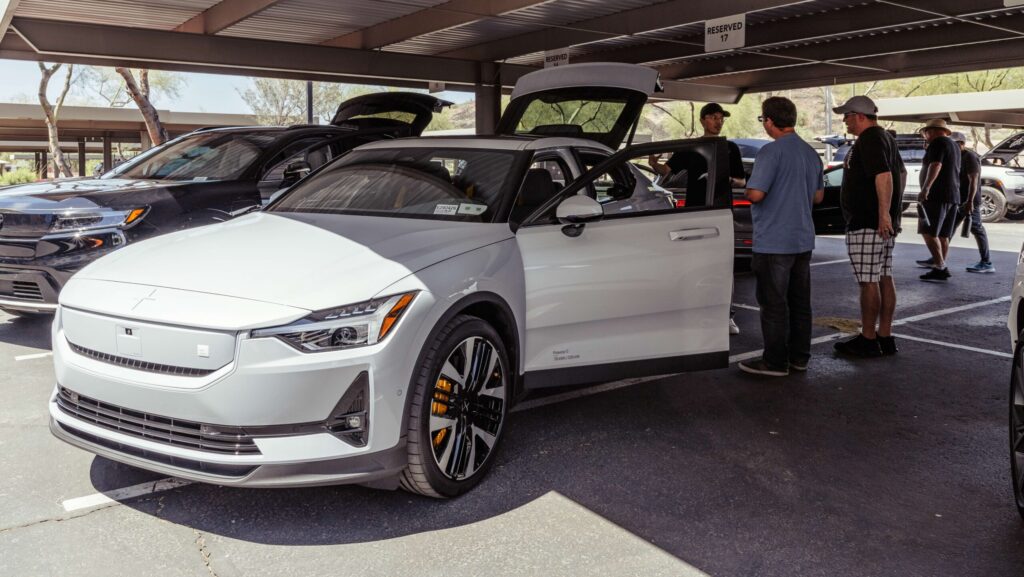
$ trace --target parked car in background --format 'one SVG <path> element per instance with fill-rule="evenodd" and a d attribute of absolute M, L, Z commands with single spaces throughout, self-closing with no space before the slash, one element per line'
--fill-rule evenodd
<path fill-rule="evenodd" d="M 1009 402 L 1009 433 L 1011 472 L 1015 502 L 1019 513 L 1024 517 L 1024 246 L 1020 252 L 1011 291 L 1011 305 L 1007 321 L 1013 358 L 1010 381 Z"/>
<path fill-rule="evenodd" d="M 97 178 L 73 178 L 0 188 L 0 310 L 17 315 L 46 314 L 56 310 L 58 294 L 71 275 L 89 263 L 124 246 L 168 232 L 224 221 L 263 206 L 274 194 L 352 148 L 375 140 L 417 135 L 429 124 L 432 114 L 450 103 L 428 95 L 411 93 L 383 93 L 360 96 L 340 104 L 331 125 L 319 126 L 213 128 L 196 131 L 154 148 Z"/>
<path fill-rule="evenodd" d="M 732 217 L 724 138 L 619 146 L 638 121 L 643 104 L 658 85 L 655 70 L 627 64 L 581 64 L 541 70 L 520 78 L 498 126 L 498 136 L 387 140 L 362 146 L 299 182 L 262 211 L 227 223 L 170 234 L 128 247 L 81 270 L 65 287 L 53 326 L 56 385 L 49 404 L 52 433 L 71 444 L 124 463 L 184 478 L 224 485 L 268 487 L 353 483 L 404 489 L 433 497 L 452 497 L 473 488 L 490 468 L 506 430 L 510 407 L 524 389 L 728 366 L 728 323 L 732 286 Z M 699 153 L 713 169 L 704 201 L 680 207 L 633 164 L 650 154 Z"/>
<path fill-rule="evenodd" d="M 998 144 L 981 157 L 982 161 L 981 183 L 982 215 L 983 222 L 994 222 L 1004 218 L 1011 220 L 1024 220 L 1024 165 L 1021 154 L 1024 149 L 1024 131 L 1013 135 Z"/>

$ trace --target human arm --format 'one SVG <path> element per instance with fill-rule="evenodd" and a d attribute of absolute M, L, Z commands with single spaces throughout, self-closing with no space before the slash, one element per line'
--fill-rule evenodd
<path fill-rule="evenodd" d="M 745 196 L 752 204 L 760 203 L 766 198 L 774 182 L 778 163 L 778 157 L 774 145 L 768 144 L 761 148 L 756 157 L 753 171 L 747 185 Z"/>
<path fill-rule="evenodd" d="M 938 177 L 942 167 L 942 162 L 930 162 L 925 169 L 925 175 L 918 198 L 919 202 L 927 201 L 931 186 L 932 186 Z"/>
<path fill-rule="evenodd" d="M 980 173 L 975 172 L 968 175 L 969 177 L 969 190 L 968 197 L 964 204 L 966 208 L 970 208 L 973 204 L 976 193 L 979 187 Z"/>
<path fill-rule="evenodd" d="M 742 154 L 737 144 L 733 142 L 728 141 L 729 161 L 730 183 L 733 188 L 741 188 L 745 187 L 747 182 L 746 175 L 742 160 Z"/>
<path fill-rule="evenodd" d="M 660 162 L 661 154 L 654 154 L 649 156 L 648 161 L 649 166 L 658 174 L 664 176 L 669 174 L 671 170 L 667 164 Z"/>
<path fill-rule="evenodd" d="M 747 188 L 745 194 L 746 199 L 755 204 L 762 202 L 767 195 L 764 191 L 752 188 Z"/>
<path fill-rule="evenodd" d="M 875 175 L 875 188 L 878 200 L 878 224 L 877 233 L 884 239 L 889 239 L 894 233 L 890 212 L 891 203 L 893 200 L 893 181 L 891 172 L 886 171 Z"/>

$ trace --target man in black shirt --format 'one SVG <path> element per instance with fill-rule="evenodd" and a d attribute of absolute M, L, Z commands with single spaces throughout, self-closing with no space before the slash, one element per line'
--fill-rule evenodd
<path fill-rule="evenodd" d="M 702 206 L 708 203 L 707 194 L 707 163 L 703 156 L 695 152 L 673 154 L 666 163 L 660 162 L 660 155 L 652 155 L 649 159 L 649 164 L 656 173 L 665 177 L 686 171 L 687 182 L 686 199 L 687 206 Z M 731 115 L 716 103 L 710 103 L 703 106 L 700 111 L 700 122 L 704 130 L 702 137 L 720 137 L 725 118 Z M 730 176 L 731 185 L 735 188 L 743 188 L 746 183 L 746 175 L 743 168 L 741 152 L 735 143 L 728 141 Z"/>
<path fill-rule="evenodd" d="M 958 211 L 958 222 L 970 214 L 970 232 L 974 235 L 980 254 L 980 261 L 974 265 L 965 268 L 968 272 L 977 273 L 994 273 L 995 269 L 991 262 L 987 233 L 982 223 L 980 211 L 981 205 L 980 184 L 981 162 L 979 156 L 970 149 L 966 148 L 966 136 L 960 132 L 954 132 L 952 138 L 958 145 L 961 151 L 960 194 L 962 202 Z"/>
<path fill-rule="evenodd" d="M 854 96 L 843 105 L 832 110 L 842 115 L 848 132 L 858 137 L 845 158 L 840 200 L 847 226 L 846 241 L 855 276 L 859 284 L 862 327 L 861 333 L 852 338 L 837 342 L 833 347 L 837 352 L 864 357 L 875 357 L 896 354 L 898 349 L 891 332 L 896 302 L 896 294 L 892 271 L 892 254 L 901 219 L 901 197 L 907 174 L 894 138 L 877 123 L 877 108 L 871 99 L 865 96 Z"/>
<path fill-rule="evenodd" d="M 920 131 L 928 143 L 920 174 L 921 186 L 918 201 L 927 218 L 920 221 L 918 227 L 931 254 L 932 270 L 919 278 L 925 281 L 947 281 L 951 276 L 945 264 L 945 257 L 955 226 L 957 206 L 960 202 L 960 185 L 961 157 L 959 148 L 949 136 L 951 132 L 943 119 L 932 119 Z"/>

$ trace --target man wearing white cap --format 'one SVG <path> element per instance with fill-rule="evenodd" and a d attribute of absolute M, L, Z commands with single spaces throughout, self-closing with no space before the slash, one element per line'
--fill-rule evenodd
<path fill-rule="evenodd" d="M 901 219 L 901 196 L 905 184 L 906 174 L 894 137 L 877 124 L 877 108 L 871 99 L 865 96 L 855 96 L 832 111 L 842 115 L 848 132 L 858 137 L 846 157 L 840 199 L 847 226 L 846 243 L 854 274 L 859 284 L 862 328 L 856 336 L 835 343 L 834 348 L 839 353 L 861 357 L 875 357 L 897 354 L 898 348 L 891 332 L 896 303 L 896 293 L 892 270 L 892 254 Z"/>
<path fill-rule="evenodd" d="M 951 276 L 945 263 L 945 256 L 948 252 L 949 243 L 954 233 L 957 208 L 960 202 L 959 186 L 961 165 L 961 155 L 958 145 L 950 138 L 951 132 L 942 118 L 928 121 L 919 131 L 928 143 L 920 174 L 921 186 L 918 201 L 927 219 L 919 221 L 918 231 L 922 236 L 931 254 L 933 269 L 919 278 L 925 281 L 946 282 Z"/>

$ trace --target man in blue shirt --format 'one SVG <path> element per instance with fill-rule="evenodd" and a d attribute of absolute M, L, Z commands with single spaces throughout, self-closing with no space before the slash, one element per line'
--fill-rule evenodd
<path fill-rule="evenodd" d="M 810 298 L 810 261 L 815 242 L 815 231 L 812 216 L 812 205 L 822 202 L 824 188 L 822 164 L 818 154 L 795 133 L 797 113 L 794 103 L 784 97 L 772 97 L 763 101 L 761 121 L 766 132 L 774 141 L 761 148 L 756 157 L 746 196 L 751 201 L 754 233 L 752 267 L 756 280 L 765 352 L 761 358 L 739 362 L 739 369 L 749 373 L 770 376 L 787 376 L 790 370 L 806 371 L 810 355 L 812 316 Z"/>

